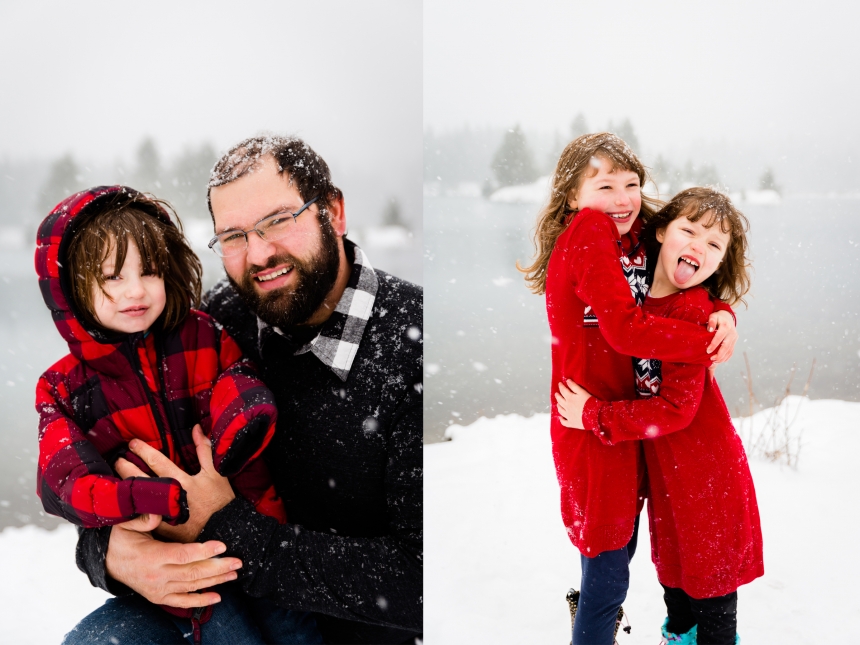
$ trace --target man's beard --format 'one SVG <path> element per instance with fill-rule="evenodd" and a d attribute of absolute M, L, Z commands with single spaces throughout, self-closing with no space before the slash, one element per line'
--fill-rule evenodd
<path fill-rule="evenodd" d="M 273 256 L 265 266 L 251 266 L 238 282 L 228 274 L 228 279 L 247 306 L 269 325 L 276 326 L 283 330 L 306 323 L 322 305 L 334 286 L 338 275 L 339 263 L 339 250 L 336 236 L 330 222 L 324 220 L 321 224 L 321 249 L 307 261 L 301 261 L 289 254 Z M 281 264 L 291 265 L 295 276 L 293 285 L 262 293 L 255 288 L 253 274 L 268 269 L 273 268 Z"/>

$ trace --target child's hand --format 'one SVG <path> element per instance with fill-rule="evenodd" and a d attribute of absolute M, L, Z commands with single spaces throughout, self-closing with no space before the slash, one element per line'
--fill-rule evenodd
<path fill-rule="evenodd" d="M 711 357 L 714 364 L 722 363 L 727 361 L 731 358 L 735 344 L 738 338 L 738 334 L 736 330 L 734 319 L 730 313 L 723 310 L 713 312 L 709 317 L 708 322 L 708 331 L 712 331 L 717 330 L 707 350 L 708 353 L 713 353 L 719 346 L 719 351 Z"/>
<path fill-rule="evenodd" d="M 564 383 L 559 383 L 559 392 L 555 394 L 557 405 L 557 409 L 563 426 L 575 429 L 584 429 L 584 425 L 582 421 L 582 413 L 585 403 L 592 395 L 583 388 L 568 378 L 566 387 Z"/>

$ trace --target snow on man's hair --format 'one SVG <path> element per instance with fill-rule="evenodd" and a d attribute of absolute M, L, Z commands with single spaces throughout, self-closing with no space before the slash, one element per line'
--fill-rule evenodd
<path fill-rule="evenodd" d="M 211 189 L 231 182 L 258 169 L 262 158 L 268 155 L 272 156 L 278 165 L 278 173 L 287 174 L 291 185 L 296 187 L 304 202 L 319 196 L 320 206 L 329 206 L 333 202 L 342 198 L 342 191 L 332 183 L 330 170 L 325 161 L 307 144 L 299 138 L 274 135 L 263 135 L 249 138 L 235 145 L 217 161 L 210 174 L 207 193 L 207 198 L 210 214 L 212 214 L 211 199 Z"/>

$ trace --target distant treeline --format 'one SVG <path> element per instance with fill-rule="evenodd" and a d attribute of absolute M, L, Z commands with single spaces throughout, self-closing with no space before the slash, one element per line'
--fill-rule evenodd
<path fill-rule="evenodd" d="M 528 184 L 543 176 L 551 175 L 561 152 L 570 141 L 588 132 L 599 131 L 590 129 L 584 115 L 580 113 L 572 121 L 565 136 L 560 130 L 551 134 L 523 131 L 518 124 L 509 129 L 464 127 L 442 133 L 426 128 L 424 136 L 425 148 L 424 183 L 437 183 L 451 190 L 462 183 L 478 183 L 485 195 L 505 186 Z M 644 155 L 631 121 L 625 119 L 619 123 L 610 122 L 604 129 L 621 137 L 640 157 L 648 167 L 654 183 L 661 188 L 661 193 L 673 194 L 687 185 L 721 185 L 722 178 L 715 165 L 707 161 L 689 159 L 679 163 L 661 154 L 651 157 Z M 754 188 L 779 190 L 771 169 L 766 168 Z"/>
<path fill-rule="evenodd" d="M 24 240 L 34 240 L 37 226 L 56 204 L 66 197 L 80 190 L 97 185 L 112 184 L 124 184 L 141 191 L 151 193 L 172 204 L 182 219 L 209 219 L 206 192 L 210 172 L 218 157 L 214 146 L 208 142 L 187 146 L 179 153 L 169 157 L 161 154 L 153 138 L 145 138 L 138 145 L 131 159 L 93 165 L 69 152 L 53 160 L 33 161 L 0 160 L 0 228 L 24 228 Z M 399 200 L 392 196 L 385 199 L 375 221 L 383 225 L 412 228 Z"/>
<path fill-rule="evenodd" d="M 184 218 L 209 218 L 205 192 L 209 173 L 217 158 L 214 147 L 207 142 L 194 146 L 188 146 L 180 153 L 170 158 L 163 158 L 152 138 L 145 138 L 138 146 L 131 162 L 121 161 L 92 168 L 69 152 L 51 161 L 35 162 L 0 161 L 0 226 L 25 226 L 27 239 L 34 239 L 35 230 L 39 223 L 58 202 L 75 192 L 95 185 L 121 183 L 168 200 Z"/>

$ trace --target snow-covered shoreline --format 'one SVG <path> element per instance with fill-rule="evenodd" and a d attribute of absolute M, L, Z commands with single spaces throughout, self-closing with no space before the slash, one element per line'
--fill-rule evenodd
<path fill-rule="evenodd" d="M 468 427 L 451 427 L 452 442 L 425 445 L 425 642 L 430 645 L 468 643 L 569 643 L 569 623 L 564 595 L 568 587 L 579 585 L 579 554 L 569 542 L 559 517 L 557 484 L 550 450 L 547 414 L 527 418 L 511 415 L 479 420 Z M 804 434 L 798 470 L 756 459 L 750 459 L 763 525 L 766 575 L 739 590 L 739 632 L 744 642 L 754 644 L 821 643 L 825 616 L 835 624 L 860 597 L 856 589 L 860 566 L 854 547 L 859 522 L 854 513 L 860 477 L 855 458 L 860 451 L 860 403 L 827 400 L 803 401 L 794 426 Z M 659 640 L 659 626 L 665 616 L 661 593 L 651 561 L 646 520 L 640 531 L 638 552 L 631 565 L 631 586 L 625 606 L 634 630 L 618 636 L 620 645 L 652 644 Z"/>
<path fill-rule="evenodd" d="M 559 519 L 557 486 L 550 450 L 547 414 L 527 418 L 511 415 L 482 419 L 467 427 L 451 426 L 453 441 L 425 446 L 425 641 L 428 645 L 566 643 L 569 639 L 565 591 L 579 582 L 579 555 L 569 542 Z M 860 403 L 827 400 L 803 401 L 794 424 L 803 434 L 798 470 L 751 458 L 751 464 L 761 512 L 765 544 L 765 576 L 739 591 L 739 631 L 746 644 L 822 643 L 823 617 L 837 624 L 837 631 L 860 597 L 856 590 L 860 567 L 854 548 L 859 521 L 854 512 L 860 477 L 855 455 L 860 454 Z M 2 642 L 21 644 L 58 643 L 80 618 L 101 604 L 108 595 L 92 587 L 74 564 L 75 529 L 65 524 L 52 532 L 29 526 L 0 531 L 0 565 L 3 571 L 0 598 L 6 618 L 2 630 Z M 619 636 L 620 645 L 654 645 L 665 612 L 650 557 L 647 529 L 640 531 L 638 552 L 633 561 L 631 588 L 625 605 L 634 631 Z M 765 410 L 753 419 L 763 423 L 769 413 Z"/>
<path fill-rule="evenodd" d="M 85 574 L 79 571 L 75 564 L 76 529 L 70 524 L 64 524 L 52 532 L 34 526 L 10 527 L 0 532 L 0 570 L 3 574 L 0 584 L 0 604 L 3 608 L 4 618 L 0 634 L 0 642 L 21 645 L 59 644 L 66 633 L 71 630 L 80 619 L 103 603 L 109 596 L 104 592 L 91 586 Z"/>

